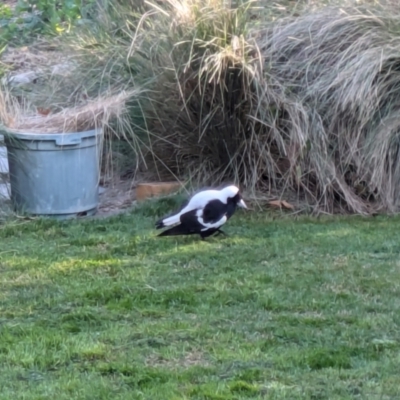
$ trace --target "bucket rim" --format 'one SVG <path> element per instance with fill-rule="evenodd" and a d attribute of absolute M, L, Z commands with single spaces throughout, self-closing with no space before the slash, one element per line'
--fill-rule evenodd
<path fill-rule="evenodd" d="M 102 128 L 97 128 L 89 130 L 79 132 L 57 133 L 47 133 L 19 132 L 7 131 L 5 130 L 1 132 L 5 140 L 10 140 L 15 139 L 31 141 L 53 141 L 68 137 L 69 140 L 73 139 L 74 137 L 83 139 L 98 136 L 102 134 L 103 130 Z"/>

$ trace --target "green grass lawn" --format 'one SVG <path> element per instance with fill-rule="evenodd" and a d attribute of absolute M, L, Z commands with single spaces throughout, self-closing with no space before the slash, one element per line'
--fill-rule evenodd
<path fill-rule="evenodd" d="M 198 237 L 180 238 L 157 238 L 152 227 L 157 214 L 165 211 L 166 203 L 158 202 L 129 214 L 107 219 L 82 222 L 22 221 L 10 223 L 0 228 L 0 399 L 163 399 L 400 399 L 400 246 L 398 217 L 298 219 L 284 218 L 273 219 L 267 214 L 238 212 L 225 228 L 229 238 L 220 237 L 202 241 Z"/>

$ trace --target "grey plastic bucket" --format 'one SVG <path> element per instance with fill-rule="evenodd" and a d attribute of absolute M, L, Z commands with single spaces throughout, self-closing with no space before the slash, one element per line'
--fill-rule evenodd
<path fill-rule="evenodd" d="M 14 133 L 5 135 L 8 156 L 11 192 L 11 200 L 16 211 L 29 214 L 50 216 L 60 218 L 66 218 L 81 215 L 93 215 L 97 210 L 99 198 L 100 159 L 102 138 L 102 130 L 98 129 L 84 132 L 61 134 L 44 134 Z"/>

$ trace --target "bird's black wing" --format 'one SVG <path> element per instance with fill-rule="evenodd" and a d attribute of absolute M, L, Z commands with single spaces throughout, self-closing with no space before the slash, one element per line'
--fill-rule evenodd
<path fill-rule="evenodd" d="M 166 230 L 159 234 L 158 236 L 168 236 L 185 235 L 196 234 L 200 232 L 191 231 L 188 231 L 188 230 L 184 225 L 180 224 Z"/>
<path fill-rule="evenodd" d="M 164 231 L 159 236 L 183 235 L 187 235 L 201 233 L 202 229 L 204 229 L 204 225 L 199 222 L 197 215 L 197 210 L 195 209 L 187 212 L 181 215 L 180 220 L 180 224 Z"/>
<path fill-rule="evenodd" d="M 181 223 L 181 225 L 185 227 L 189 233 L 199 233 L 203 228 L 204 230 L 204 225 L 200 223 L 197 214 L 198 209 L 196 209 L 187 212 L 181 215 L 180 219 Z"/>
<path fill-rule="evenodd" d="M 203 212 L 203 219 L 204 223 L 214 223 L 221 220 L 221 219 L 227 212 L 227 204 L 225 204 L 219 200 L 216 199 L 211 201 L 204 207 Z"/>

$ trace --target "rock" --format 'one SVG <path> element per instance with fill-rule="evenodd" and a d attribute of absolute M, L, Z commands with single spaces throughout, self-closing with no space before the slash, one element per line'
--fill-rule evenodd
<path fill-rule="evenodd" d="M 9 78 L 3 78 L 3 80 L 6 79 L 7 82 L 12 85 L 17 86 L 33 83 L 38 79 L 38 75 L 37 73 L 33 71 L 28 71 L 30 72 L 26 72 L 18 74 L 8 77 Z"/>

